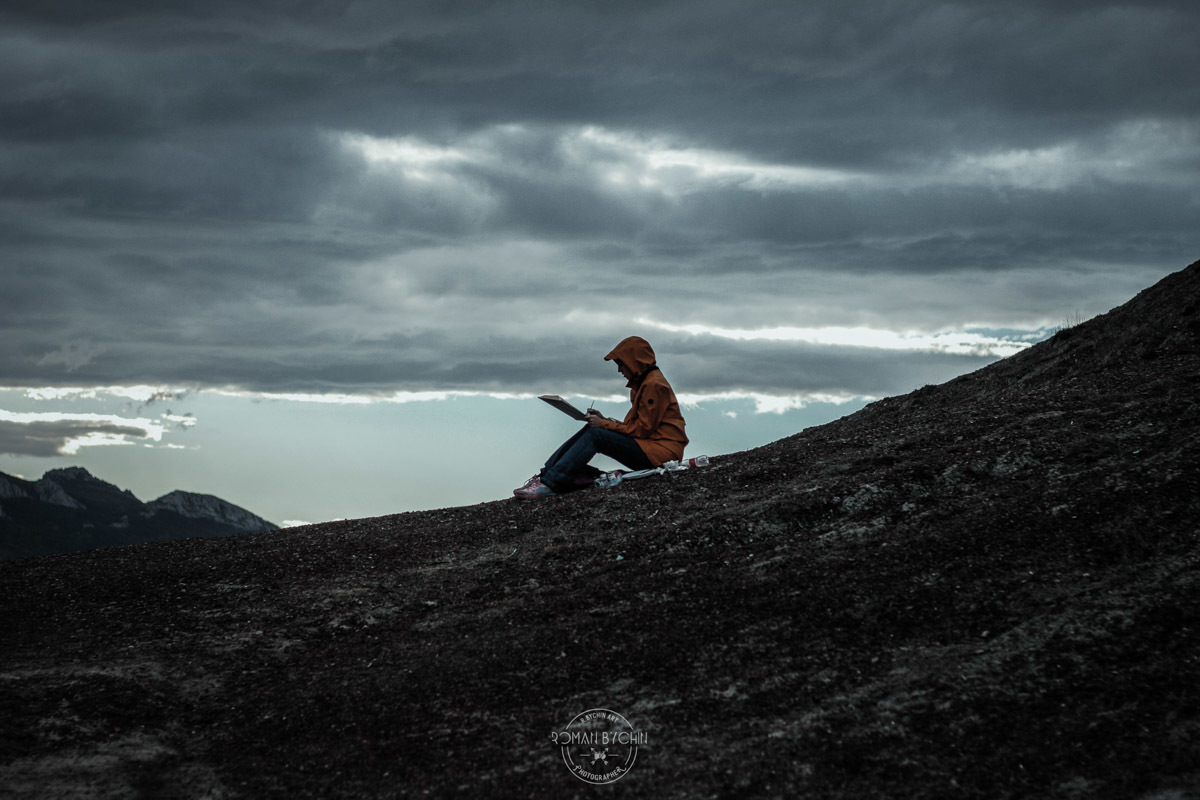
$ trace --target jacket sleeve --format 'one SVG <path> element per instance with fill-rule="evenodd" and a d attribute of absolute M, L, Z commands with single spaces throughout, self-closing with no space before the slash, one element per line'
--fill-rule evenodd
<path fill-rule="evenodd" d="M 601 427 L 631 436 L 636 439 L 651 439 L 665 416 L 671 400 L 671 391 L 669 387 L 658 383 L 647 383 L 642 386 L 635 399 L 636 404 L 627 415 L 624 422 L 606 421 L 602 423 Z"/>

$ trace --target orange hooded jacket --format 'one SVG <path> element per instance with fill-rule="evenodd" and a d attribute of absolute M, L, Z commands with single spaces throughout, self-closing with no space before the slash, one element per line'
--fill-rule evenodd
<path fill-rule="evenodd" d="M 632 436 L 655 467 L 667 461 L 681 459 L 688 439 L 685 433 L 685 422 L 672 387 L 657 367 L 655 354 L 647 341 L 637 336 L 625 338 L 604 359 L 620 361 L 635 377 L 627 384 L 631 390 L 631 408 L 623 422 L 607 420 L 601 422 L 600 427 Z"/>

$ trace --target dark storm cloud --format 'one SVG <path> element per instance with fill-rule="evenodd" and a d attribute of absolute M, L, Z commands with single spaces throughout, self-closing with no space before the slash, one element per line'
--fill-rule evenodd
<path fill-rule="evenodd" d="M 542 390 L 547 382 L 602 385 L 578 358 L 619 339 L 636 319 L 745 328 L 815 324 L 935 329 L 982 323 L 1035 326 L 1074 307 L 1097 313 L 1196 256 L 1200 174 L 1200 12 L 1193 3 L 910 2 L 869 3 L 338 3 L 46 2 L 0 13 L 0 306 L 0 381 L 10 386 L 149 384 L 242 387 L 259 391 Z M 883 394 L 972 368 L 976 357 L 675 335 L 658 337 L 695 392 Z"/>

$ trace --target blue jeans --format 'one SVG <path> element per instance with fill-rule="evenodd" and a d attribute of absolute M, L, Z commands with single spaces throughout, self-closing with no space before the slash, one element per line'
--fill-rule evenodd
<path fill-rule="evenodd" d="M 587 426 L 569 439 L 549 458 L 541 472 L 541 481 L 551 489 L 560 493 L 579 488 L 572 484 L 576 477 L 586 475 L 588 462 L 598 453 L 605 455 L 633 470 L 650 469 L 653 465 L 635 439 L 627 435 L 597 427 Z"/>

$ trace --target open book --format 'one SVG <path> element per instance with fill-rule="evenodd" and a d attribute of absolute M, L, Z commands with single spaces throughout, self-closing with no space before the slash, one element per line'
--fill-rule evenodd
<path fill-rule="evenodd" d="M 571 417 L 577 420 L 583 421 L 587 419 L 586 413 L 581 411 L 558 395 L 543 395 L 538 398 L 544 401 Z"/>

